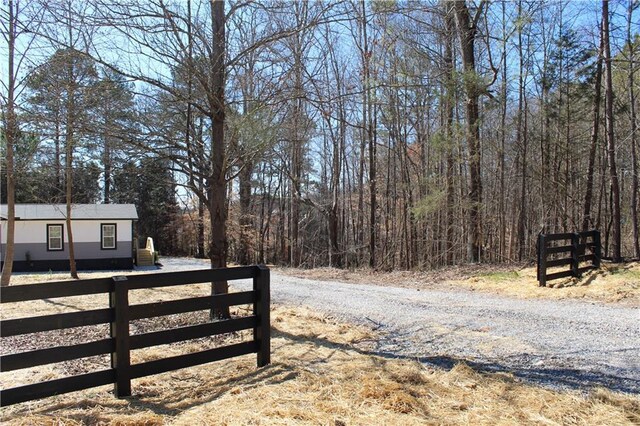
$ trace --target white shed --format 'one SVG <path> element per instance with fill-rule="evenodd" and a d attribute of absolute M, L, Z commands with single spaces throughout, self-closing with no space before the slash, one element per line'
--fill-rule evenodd
<path fill-rule="evenodd" d="M 100 269 L 132 269 L 134 258 L 134 223 L 138 218 L 134 204 L 73 204 L 71 214 L 71 222 L 77 270 Z M 69 270 L 68 232 L 66 222 L 66 204 L 16 204 L 16 222 L 13 271 L 28 271 Z M 0 259 L 3 263 L 6 249 L 7 215 L 7 205 L 0 205 Z"/>

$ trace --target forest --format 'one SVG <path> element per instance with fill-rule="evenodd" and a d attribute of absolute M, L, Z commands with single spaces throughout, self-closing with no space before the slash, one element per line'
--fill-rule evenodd
<path fill-rule="evenodd" d="M 603 255 L 615 261 L 640 257 L 638 226 L 638 132 L 640 37 L 637 0 L 573 2 L 532 0 L 382 1 L 348 0 L 304 1 L 122 0 L 9 0 L 1 5 L 2 179 L 1 202 L 10 206 L 14 203 L 136 203 L 140 238 L 153 237 L 160 254 L 210 258 L 213 265 L 265 263 L 301 267 L 373 268 L 378 270 L 425 269 L 469 262 L 534 261 L 537 234 L 595 229 L 602 231 Z"/>

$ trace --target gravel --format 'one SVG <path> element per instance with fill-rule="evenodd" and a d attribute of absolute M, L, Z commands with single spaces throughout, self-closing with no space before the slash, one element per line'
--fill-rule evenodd
<path fill-rule="evenodd" d="M 523 300 L 464 290 L 449 291 L 427 290 L 418 291 L 402 288 L 311 280 L 279 275 L 272 272 L 272 301 L 279 304 L 304 305 L 342 320 L 374 327 L 381 335 L 372 352 L 388 357 L 416 359 L 426 364 L 449 368 L 462 360 L 481 370 L 510 372 L 525 380 L 558 389 L 584 389 L 601 386 L 618 391 L 640 394 L 640 309 L 578 301 Z M 242 283 L 235 286 L 247 288 L 250 283 Z"/>
<path fill-rule="evenodd" d="M 428 365 L 449 368 L 462 360 L 480 370 L 508 372 L 528 381 L 557 389 L 586 389 L 597 386 L 640 395 L 640 309 L 593 302 L 518 299 L 466 290 L 422 290 L 304 279 L 281 275 L 271 272 L 272 303 L 288 305 L 304 305 L 343 321 L 369 326 L 381 333 L 371 352 L 387 357 L 416 359 Z M 163 258 L 165 266 L 157 272 L 187 269 L 204 265 L 201 261 Z M 241 290 L 250 289 L 250 281 L 232 282 L 232 287 Z"/>

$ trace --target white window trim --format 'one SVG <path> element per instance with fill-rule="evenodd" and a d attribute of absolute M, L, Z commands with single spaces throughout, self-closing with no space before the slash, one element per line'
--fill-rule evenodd
<path fill-rule="evenodd" d="M 64 225 L 60 224 L 47 224 L 46 232 L 47 240 L 47 251 L 64 251 Z M 55 237 L 55 240 L 60 240 L 60 247 L 52 247 L 51 243 L 52 239 L 50 233 L 50 229 L 55 227 L 60 229 L 60 237 Z"/>

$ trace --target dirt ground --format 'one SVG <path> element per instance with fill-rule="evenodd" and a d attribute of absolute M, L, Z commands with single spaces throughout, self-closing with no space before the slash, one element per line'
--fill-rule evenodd
<path fill-rule="evenodd" d="M 115 399 L 110 385 L 0 408 L 0 423 L 10 425 L 262 425 L 436 425 L 474 424 L 485 425 L 517 424 L 640 425 L 640 397 L 597 388 L 579 391 L 557 391 L 524 383 L 510 374 L 476 372 L 462 360 L 449 370 L 426 366 L 413 359 L 380 357 L 370 352 L 377 335 L 371 329 L 338 322 L 333 318 L 302 307 L 274 306 L 272 316 L 272 364 L 258 370 L 254 354 L 133 380 L 133 397 Z M 519 297 L 587 297 L 605 301 L 637 301 L 639 265 L 609 266 L 588 282 L 541 290 L 531 283 L 531 271 L 525 267 L 516 271 L 476 268 L 442 271 L 430 274 L 404 273 L 381 274 L 330 270 L 303 271 L 296 274 L 347 281 L 375 282 L 382 285 L 429 286 L 436 280 L 442 281 L 441 286 L 461 286 L 482 291 L 502 292 Z M 109 359 L 104 356 L 0 374 L 0 386 L 7 388 L 107 368 Z M 2 305 L 2 319 L 99 308 L 107 305 L 105 294 Z M 53 344 L 69 344 L 106 337 L 108 329 L 95 326 L 72 329 L 63 333 L 0 339 L 0 353 L 5 354 L 35 349 Z M 209 339 L 201 339 L 135 351 L 131 360 L 136 363 L 248 340 L 250 331 Z M 131 303 L 159 301 L 208 294 L 207 284 L 135 291 L 131 296 Z M 201 322 L 206 312 L 164 317 L 161 322 L 148 320 L 132 324 L 132 334 Z M 43 281 L 43 275 L 19 277 L 21 283 Z M 248 307 L 238 307 L 234 314 L 246 314 Z M 48 280 L 63 279 L 51 273 Z M 604 278 L 613 283 L 599 282 Z"/>
<path fill-rule="evenodd" d="M 447 267 L 425 272 L 409 271 L 382 272 L 369 269 L 346 270 L 331 268 L 302 269 L 284 268 L 276 268 L 276 272 L 303 278 L 372 284 L 421 289 L 449 289 L 463 288 L 475 291 L 482 291 L 520 298 L 569 299 L 584 299 L 609 303 L 619 303 L 630 306 L 640 306 L 640 261 L 622 264 L 603 263 L 601 269 L 587 272 L 580 278 L 565 278 L 548 282 L 546 287 L 540 287 L 536 279 L 536 267 L 528 265 L 468 265 Z"/>
<path fill-rule="evenodd" d="M 537 282 L 535 265 L 515 264 L 502 264 L 498 265 L 484 264 L 449 266 L 429 271 L 398 271 L 390 272 L 376 271 L 366 268 L 352 270 L 332 268 L 301 269 L 270 266 L 275 272 L 302 278 L 371 284 L 421 289 L 449 289 L 463 288 L 475 291 L 482 291 L 520 298 L 567 299 L 584 299 L 609 303 L 619 303 L 630 306 L 640 306 L 640 261 L 621 264 L 615 264 L 604 262 L 599 270 L 589 271 L 580 278 L 565 278 L 548 282 L 546 287 L 540 287 Z M 54 273 L 32 274 L 17 274 L 12 277 L 11 285 L 62 280 L 69 279 L 68 273 Z M 80 272 L 80 278 L 90 278 L 109 277 L 113 275 L 112 271 L 86 273 Z M 208 261 L 194 259 L 188 259 L 191 268 L 208 268 Z M 149 272 L 144 270 L 130 272 L 134 274 Z"/>
<path fill-rule="evenodd" d="M 134 380 L 132 384 L 133 397 L 117 400 L 107 386 L 10 406 L 0 411 L 0 422 L 9 425 L 186 425 L 367 425 L 480 424 L 484 425 L 517 424 L 631 425 L 640 423 L 640 398 L 611 392 L 603 389 L 595 389 L 586 394 L 554 391 L 521 383 L 511 375 L 478 373 L 462 362 L 448 371 L 426 367 L 414 360 L 384 358 L 367 353 L 368 343 L 376 337 L 370 330 L 341 323 L 303 308 L 276 307 L 273 314 L 272 364 L 258 370 L 255 365 L 255 357 L 251 355 Z M 197 350 L 196 344 L 189 347 L 174 347 L 141 355 L 139 359 L 148 359 L 181 350 Z M 54 368 L 44 368 L 52 378 L 61 374 Z"/>

